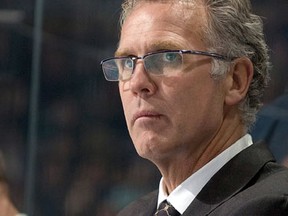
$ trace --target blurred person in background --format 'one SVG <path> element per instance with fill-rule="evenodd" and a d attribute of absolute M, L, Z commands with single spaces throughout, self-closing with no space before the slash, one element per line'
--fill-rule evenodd
<path fill-rule="evenodd" d="M 5 174 L 4 159 L 1 151 L 0 154 L 0 216 L 15 216 L 20 215 L 18 211 L 12 202 L 9 196 L 9 192 L 7 180 Z"/>
<path fill-rule="evenodd" d="M 288 167 L 288 135 L 287 131 L 288 127 L 288 85 L 284 94 L 274 100 L 269 104 L 265 105 L 259 112 L 257 115 L 257 120 L 255 124 L 252 129 L 251 133 L 254 139 L 259 140 L 264 140 L 269 146 L 271 150 L 274 154 L 278 162 Z"/>
<path fill-rule="evenodd" d="M 119 212 L 118 216 L 179 215 L 283 215 L 288 215 L 288 170 L 275 162 L 274 158 L 263 142 L 253 143 L 252 138 L 248 131 L 255 120 L 255 116 L 261 105 L 261 97 L 269 79 L 269 59 L 267 46 L 264 40 L 263 27 L 260 17 L 252 13 L 250 0 L 181 0 L 177 1 L 167 0 L 124 0 L 121 20 L 122 27 L 119 45 L 114 57 L 103 60 L 101 64 L 105 77 L 108 81 L 119 81 L 119 90 L 128 129 L 137 152 L 140 156 L 149 160 L 156 165 L 162 176 L 159 185 L 159 189 L 135 201 Z"/>

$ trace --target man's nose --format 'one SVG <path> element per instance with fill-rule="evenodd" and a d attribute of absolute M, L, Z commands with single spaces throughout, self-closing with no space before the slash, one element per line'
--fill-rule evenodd
<path fill-rule="evenodd" d="M 156 84 L 150 75 L 145 69 L 144 64 L 144 62 L 140 60 L 138 60 L 135 66 L 134 71 L 131 77 L 130 82 L 130 89 L 134 94 L 141 95 L 149 96 L 154 94 L 157 88 Z"/>

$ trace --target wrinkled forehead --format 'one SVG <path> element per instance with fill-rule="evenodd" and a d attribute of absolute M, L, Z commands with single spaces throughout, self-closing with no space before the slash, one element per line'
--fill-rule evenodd
<path fill-rule="evenodd" d="M 123 8 L 121 17 L 121 21 L 120 22 L 122 26 L 123 24 L 129 15 L 135 10 L 140 8 L 145 4 L 151 4 L 155 3 L 168 4 L 170 5 L 171 9 L 171 11 L 177 12 L 181 19 L 186 18 L 187 18 L 192 14 L 191 11 L 193 11 L 193 13 L 198 10 L 201 11 L 205 6 L 204 0 L 128 0 L 124 2 L 122 6 Z M 172 10 L 172 9 L 176 7 L 178 9 L 176 10 Z M 205 12 L 206 14 L 206 9 Z"/>
<path fill-rule="evenodd" d="M 142 44 L 142 45 L 152 49 L 149 44 L 161 41 L 177 44 L 178 50 L 179 47 L 204 48 L 205 30 L 207 25 L 206 20 L 206 13 L 204 7 L 198 4 L 188 4 L 188 8 L 186 2 L 178 1 L 145 1 L 143 0 L 134 7 L 124 23 L 121 30 L 120 39 L 118 48 L 125 51 L 129 48 L 131 53 L 131 44 Z M 154 51 L 156 46 L 152 46 Z M 170 44 L 169 46 L 165 47 L 171 48 Z"/>
<path fill-rule="evenodd" d="M 128 8 L 132 8 L 134 7 L 140 3 L 145 3 L 143 2 L 149 3 L 153 3 L 176 4 L 186 4 L 188 6 L 189 3 L 191 6 L 199 4 L 203 4 L 204 2 L 204 0 L 127 0 L 123 2 L 124 9 Z"/>

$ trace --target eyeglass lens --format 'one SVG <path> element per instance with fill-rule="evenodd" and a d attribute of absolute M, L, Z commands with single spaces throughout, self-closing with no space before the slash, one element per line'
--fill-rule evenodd
<path fill-rule="evenodd" d="M 177 72 L 182 67 L 183 57 L 180 52 L 164 52 L 162 53 L 157 53 L 146 55 L 143 59 L 146 72 L 156 75 L 168 75 Z M 109 60 L 103 63 L 102 66 L 106 79 L 111 81 L 122 80 L 126 80 L 130 78 L 133 72 L 137 59 L 138 58 L 134 58 L 129 57 L 125 58 L 118 58 Z"/>

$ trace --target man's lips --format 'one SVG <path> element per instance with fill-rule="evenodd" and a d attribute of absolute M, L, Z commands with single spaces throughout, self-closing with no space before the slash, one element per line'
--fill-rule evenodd
<path fill-rule="evenodd" d="M 141 112 L 136 112 L 133 116 L 132 121 L 133 123 L 138 120 L 140 119 L 147 118 L 152 118 L 150 119 L 156 118 L 160 118 L 162 115 L 154 111 L 139 111 Z"/>

